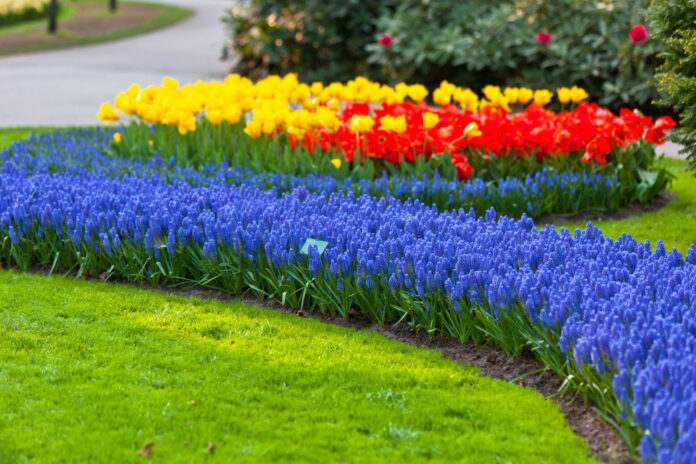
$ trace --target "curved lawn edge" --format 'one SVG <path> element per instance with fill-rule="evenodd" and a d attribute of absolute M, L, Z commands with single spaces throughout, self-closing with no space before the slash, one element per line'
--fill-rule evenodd
<path fill-rule="evenodd" d="M 355 331 L 237 303 L 188 299 L 125 286 L 0 270 L 0 330 L 8 332 L 0 340 L 4 362 L 0 372 L 0 402 L 8 420 L 0 421 L 0 458 L 12 461 L 29 457 L 39 462 L 67 454 L 74 462 L 134 462 L 144 445 L 152 442 L 151 458 L 163 462 L 182 462 L 208 452 L 212 442 L 215 455 L 245 457 L 249 461 L 299 460 L 305 462 L 349 461 L 400 462 L 407 458 L 446 462 L 587 462 L 587 446 L 568 428 L 556 404 L 529 390 L 485 377 L 474 368 L 460 366 L 436 352 L 409 347 L 367 331 Z"/>
<path fill-rule="evenodd" d="M 592 454 L 603 462 L 620 463 L 634 462 L 628 448 L 615 427 L 609 424 L 598 414 L 593 403 L 579 399 L 570 392 L 560 397 L 559 392 L 563 381 L 546 366 L 527 351 L 520 356 L 508 355 L 495 345 L 477 345 L 470 341 L 463 343 L 448 335 L 441 333 L 430 334 L 423 330 L 414 330 L 404 324 L 397 325 L 372 323 L 364 314 L 357 312 L 348 319 L 326 313 L 299 311 L 270 300 L 259 300 L 253 296 L 243 297 L 204 287 L 194 286 L 184 288 L 172 286 L 155 287 L 143 282 L 139 283 L 120 281 L 120 284 L 180 297 L 245 304 L 263 309 L 270 309 L 340 327 L 375 333 L 390 340 L 422 349 L 438 352 L 465 368 L 472 367 L 479 369 L 484 376 L 535 390 L 540 394 L 558 404 L 566 420 L 576 434 L 586 442 Z"/>
<path fill-rule="evenodd" d="M 96 44 L 124 39 L 152 32 L 169 27 L 189 18 L 194 14 L 193 10 L 177 6 L 160 3 L 146 2 L 121 2 L 121 4 L 129 4 L 145 6 L 156 8 L 161 12 L 156 16 L 144 21 L 138 25 L 117 30 L 93 36 L 69 39 L 59 42 L 41 44 L 23 47 L 18 47 L 11 50 L 4 51 L 0 51 L 0 56 L 8 56 L 25 53 L 31 53 L 77 47 Z"/>

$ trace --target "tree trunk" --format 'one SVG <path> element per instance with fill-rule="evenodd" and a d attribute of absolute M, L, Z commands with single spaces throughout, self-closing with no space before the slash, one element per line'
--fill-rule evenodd
<path fill-rule="evenodd" d="M 57 24 L 58 4 L 58 0 L 51 0 L 49 6 L 49 16 L 48 33 L 53 34 L 57 31 Z"/>

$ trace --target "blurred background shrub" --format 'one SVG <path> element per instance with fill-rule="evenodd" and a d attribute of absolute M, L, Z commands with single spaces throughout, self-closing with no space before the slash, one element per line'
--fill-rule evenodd
<path fill-rule="evenodd" d="M 586 88 L 593 100 L 616 109 L 621 106 L 637 107 L 649 111 L 657 93 L 649 84 L 662 44 L 652 37 L 641 43 L 633 43 L 628 36 L 632 27 L 644 22 L 649 0 L 484 0 L 245 0 L 241 7 L 232 10 L 226 19 L 235 48 L 236 71 L 255 77 L 276 73 L 297 72 L 302 80 L 343 81 L 361 75 L 391 83 L 402 81 L 423 83 L 432 88 L 444 79 L 477 90 L 486 85 L 525 85 L 553 89 L 574 84 Z"/>
<path fill-rule="evenodd" d="M 377 19 L 395 9 L 398 0 L 242 0 L 237 7 L 231 9 L 224 20 L 230 32 L 234 49 L 231 55 L 236 60 L 235 71 L 256 79 L 269 74 L 283 74 L 296 71 L 304 81 L 322 81 L 345 80 L 361 75 L 376 77 L 367 61 L 367 45 L 375 40 Z"/>
<path fill-rule="evenodd" d="M 680 126 L 672 134 L 675 141 L 682 144 L 689 155 L 691 169 L 696 171 L 696 0 L 653 0 L 649 9 L 650 27 L 656 37 L 665 44 L 664 52 L 659 55 L 663 62 L 658 69 L 656 80 L 659 90 L 663 92 L 665 98 L 660 102 L 674 108 L 680 115 Z"/>
<path fill-rule="evenodd" d="M 37 19 L 48 16 L 49 0 L 0 0 L 0 28 L 26 21 Z"/>

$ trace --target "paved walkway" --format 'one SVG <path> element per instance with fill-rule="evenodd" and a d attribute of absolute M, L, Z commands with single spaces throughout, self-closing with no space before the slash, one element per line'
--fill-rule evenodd
<path fill-rule="evenodd" d="M 664 154 L 667 157 L 685 159 L 687 155 L 678 153 L 682 147 L 681 145 L 670 142 L 666 142 L 657 148 L 657 154 L 660 155 Z"/>
<path fill-rule="evenodd" d="M 96 113 L 101 103 L 113 99 L 116 94 L 134 82 L 143 85 L 158 84 L 165 75 L 185 82 L 217 79 L 227 74 L 230 64 L 219 60 L 225 37 L 223 25 L 220 20 L 226 9 L 232 6 L 232 0 L 153 0 L 159 2 L 186 7 L 195 10 L 194 16 L 169 28 L 123 40 L 90 46 L 0 58 L 0 127 L 80 125 L 97 123 Z"/>

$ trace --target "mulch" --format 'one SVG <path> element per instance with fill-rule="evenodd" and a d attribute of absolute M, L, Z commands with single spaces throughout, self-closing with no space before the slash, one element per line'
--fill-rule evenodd
<path fill-rule="evenodd" d="M 585 223 L 592 220 L 594 225 L 604 221 L 610 221 L 621 220 L 633 217 L 638 217 L 646 213 L 654 212 L 658 211 L 676 199 L 672 191 L 666 190 L 662 190 L 654 197 L 649 201 L 645 203 L 635 202 L 625 205 L 616 210 L 610 211 L 596 211 L 582 212 L 564 215 L 557 214 L 551 215 L 545 215 L 534 220 L 536 226 L 547 224 L 563 226 L 562 224 L 580 222 Z"/>
<path fill-rule="evenodd" d="M 57 43 L 98 36 L 136 26 L 157 16 L 161 13 L 161 9 L 153 6 L 120 2 L 116 13 L 110 13 L 108 9 L 108 2 L 106 0 L 96 3 L 83 3 L 79 2 L 71 3 L 71 7 L 78 9 L 75 15 L 64 21 L 58 20 L 58 32 L 52 35 L 47 33 L 47 19 L 44 25 L 39 26 L 28 29 L 5 33 L 0 35 L 0 52 L 4 52 L 32 47 L 50 43 Z"/>

